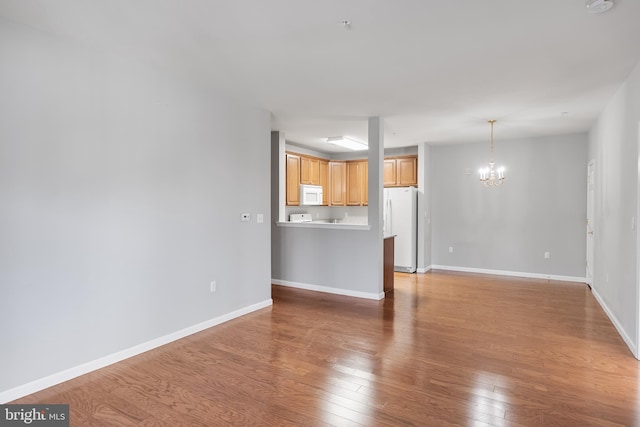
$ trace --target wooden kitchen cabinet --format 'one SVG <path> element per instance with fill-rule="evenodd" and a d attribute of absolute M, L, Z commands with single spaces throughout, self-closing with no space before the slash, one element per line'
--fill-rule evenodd
<path fill-rule="evenodd" d="M 368 161 L 364 161 L 366 162 L 362 162 L 362 172 L 361 176 L 362 182 L 362 193 L 361 197 L 362 201 L 362 205 L 367 206 L 368 204 Z"/>
<path fill-rule="evenodd" d="M 346 163 L 346 204 L 350 206 L 362 206 L 368 204 L 368 161 L 351 161 Z"/>
<path fill-rule="evenodd" d="M 329 194 L 330 190 L 329 185 L 329 161 L 325 160 L 319 160 L 319 184 L 323 189 L 323 205 L 325 206 L 329 204 Z"/>
<path fill-rule="evenodd" d="M 319 164 L 319 159 L 304 156 L 300 156 L 300 184 L 320 185 Z"/>
<path fill-rule="evenodd" d="M 286 206 L 298 206 L 300 202 L 300 184 L 319 185 L 323 187 L 323 206 L 368 206 L 368 160 L 334 161 L 292 152 L 286 152 Z M 398 156 L 384 158 L 384 187 L 417 186 L 417 156 Z"/>
<path fill-rule="evenodd" d="M 402 157 L 385 158 L 384 163 L 384 187 L 390 187 L 417 186 L 417 156 L 404 156 Z"/>
<path fill-rule="evenodd" d="M 397 181 L 399 186 L 406 186 L 417 185 L 417 157 L 408 157 L 406 158 L 397 158 Z"/>
<path fill-rule="evenodd" d="M 318 185 L 323 187 L 323 205 L 328 205 L 329 195 L 330 190 L 329 183 L 329 161 L 324 159 L 291 152 L 286 152 L 286 206 L 298 206 L 300 203 L 300 184 Z"/>
<path fill-rule="evenodd" d="M 291 154 L 286 154 L 286 205 L 291 206 L 298 206 L 300 203 L 300 171 L 301 161 L 300 156 Z"/>
<path fill-rule="evenodd" d="M 395 186 L 397 181 L 396 163 L 396 159 L 385 159 L 383 165 L 383 181 L 385 187 L 391 186 Z"/>
<path fill-rule="evenodd" d="M 360 162 L 346 162 L 346 205 L 352 206 L 356 205 L 360 205 L 361 201 L 361 197 L 360 166 Z"/>
<path fill-rule="evenodd" d="M 337 161 L 329 161 L 329 195 L 328 204 L 331 206 L 344 206 L 346 203 L 346 166 L 345 162 Z"/>

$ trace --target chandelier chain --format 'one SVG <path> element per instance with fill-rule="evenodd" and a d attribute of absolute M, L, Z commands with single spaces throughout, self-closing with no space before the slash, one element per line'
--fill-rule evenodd
<path fill-rule="evenodd" d="M 497 120 L 489 120 L 490 125 L 491 123 L 490 143 L 490 160 L 493 164 L 494 156 L 494 124 Z"/>

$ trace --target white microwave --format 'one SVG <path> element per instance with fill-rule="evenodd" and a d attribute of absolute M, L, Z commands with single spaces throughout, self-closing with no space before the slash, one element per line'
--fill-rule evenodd
<path fill-rule="evenodd" d="M 322 205 L 323 201 L 323 187 L 315 185 L 309 185 L 301 184 L 300 187 L 300 205 Z"/>

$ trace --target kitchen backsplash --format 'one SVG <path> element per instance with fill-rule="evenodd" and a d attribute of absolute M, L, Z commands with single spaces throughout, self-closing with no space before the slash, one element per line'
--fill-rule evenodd
<path fill-rule="evenodd" d="M 338 219 L 355 224 L 368 224 L 368 208 L 365 206 L 339 206 L 335 207 L 321 206 L 289 206 L 285 208 L 286 218 L 288 220 L 290 214 L 307 213 L 312 214 L 312 220 L 321 220 Z"/>

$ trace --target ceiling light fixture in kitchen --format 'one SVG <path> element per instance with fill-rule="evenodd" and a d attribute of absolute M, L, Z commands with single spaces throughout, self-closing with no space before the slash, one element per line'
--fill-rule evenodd
<path fill-rule="evenodd" d="M 367 150 L 368 148 L 367 144 L 357 140 L 343 136 L 338 137 L 333 137 L 327 138 L 327 142 L 331 144 L 336 145 L 356 151 L 361 150 Z"/>
<path fill-rule="evenodd" d="M 493 143 L 493 128 L 496 120 L 488 120 L 491 126 L 490 149 L 490 160 L 488 168 L 484 168 L 479 170 L 480 176 L 480 180 L 485 186 L 489 187 L 498 186 L 502 184 L 505 178 L 504 174 L 505 168 L 502 166 L 496 169 L 495 168 L 495 163 L 493 159 L 494 144 Z"/>
<path fill-rule="evenodd" d="M 613 0 L 586 0 L 585 6 L 586 6 L 588 13 L 595 14 L 602 13 L 612 8 L 614 4 Z"/>

